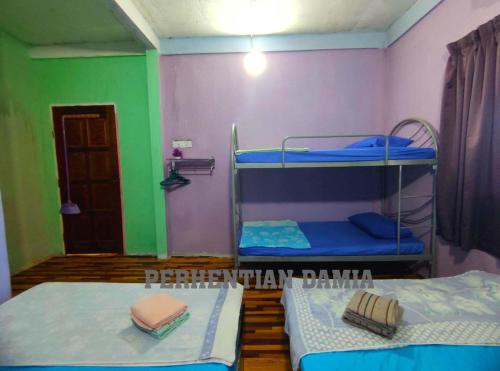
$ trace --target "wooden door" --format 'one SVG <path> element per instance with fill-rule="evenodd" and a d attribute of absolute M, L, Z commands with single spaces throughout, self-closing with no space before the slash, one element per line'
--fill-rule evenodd
<path fill-rule="evenodd" d="M 81 213 L 74 215 L 63 215 L 64 238 L 66 254 L 123 253 L 122 215 L 120 183 L 117 144 L 115 115 L 113 106 L 69 106 L 67 107 L 53 107 L 54 132 L 59 176 L 59 189 L 62 203 L 67 201 L 66 173 L 64 161 L 63 122 L 67 146 L 69 180 L 71 196 L 71 200 L 79 206 Z"/>

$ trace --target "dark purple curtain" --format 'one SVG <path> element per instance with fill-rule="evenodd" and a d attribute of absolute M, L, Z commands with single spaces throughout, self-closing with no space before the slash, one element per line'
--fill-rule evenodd
<path fill-rule="evenodd" d="M 479 248 L 500 258 L 500 46 L 500 15 L 458 41 L 448 45 L 450 56 L 447 64 L 442 109 L 437 194 L 439 232 L 444 239 L 465 249 Z"/>

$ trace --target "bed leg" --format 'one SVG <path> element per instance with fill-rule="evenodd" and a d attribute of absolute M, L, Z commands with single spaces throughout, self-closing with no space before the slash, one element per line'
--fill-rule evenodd
<path fill-rule="evenodd" d="M 232 371 L 243 371 L 244 369 L 244 363 L 242 357 L 241 345 L 242 341 L 243 332 L 243 328 L 245 312 L 245 306 L 246 305 L 242 304 L 240 310 L 239 327 L 237 336 L 236 349 L 236 357 L 235 364 Z"/>
<path fill-rule="evenodd" d="M 436 265 L 434 260 L 433 258 L 430 262 L 429 267 L 429 278 L 432 278 L 436 277 Z"/>

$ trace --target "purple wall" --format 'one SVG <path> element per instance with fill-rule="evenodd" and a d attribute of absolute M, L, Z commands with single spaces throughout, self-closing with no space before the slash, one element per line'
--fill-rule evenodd
<path fill-rule="evenodd" d="M 242 66 L 243 54 L 164 56 L 161 61 L 161 79 L 165 153 L 171 153 L 171 139 L 189 138 L 193 140 L 194 148 L 185 151 L 186 157 L 211 156 L 216 157 L 216 170 L 213 177 L 195 176 L 192 184 L 167 195 L 169 254 L 230 254 L 229 161 L 230 127 L 233 122 L 238 123 L 241 148 L 278 146 L 283 136 L 295 134 L 365 132 L 385 132 L 402 118 L 410 116 L 423 117 L 436 126 L 439 122 L 441 93 L 444 69 L 448 55 L 445 46 L 500 13 L 500 0 L 445 0 L 388 50 L 345 50 L 275 53 L 267 53 L 268 69 L 257 79 L 246 76 Z M 249 219 L 290 217 L 301 220 L 341 219 L 354 212 L 379 208 L 376 199 L 379 192 L 376 174 L 364 174 L 348 169 L 331 170 L 331 178 L 310 170 L 291 170 L 279 175 L 275 172 L 254 172 L 245 177 L 243 188 L 245 200 L 244 215 Z M 439 273 L 446 276 L 470 269 L 481 269 L 500 272 L 500 261 L 476 249 L 468 254 L 441 244 L 439 251 Z M 367 194 L 365 184 L 375 184 Z"/>
<path fill-rule="evenodd" d="M 420 116 L 438 127 L 440 120 L 440 111 L 442 88 L 445 67 L 448 57 L 446 45 L 451 42 L 455 41 L 500 13 L 500 0 L 446 0 L 437 7 L 406 34 L 386 51 L 387 116 L 385 121 L 388 125 L 401 117 L 414 116 Z M 450 275 L 460 273 L 472 269 L 480 269 L 500 273 L 500 260 L 493 257 L 481 251 L 473 250 L 468 253 L 441 243 L 439 249 L 439 275 Z"/>
<path fill-rule="evenodd" d="M 373 133 L 382 132 L 384 110 L 384 50 L 335 50 L 329 51 L 268 53 L 268 68 L 259 78 L 248 77 L 243 68 L 243 54 L 163 56 L 161 60 L 161 78 L 165 153 L 171 153 L 171 141 L 175 138 L 188 138 L 193 140 L 193 148 L 185 150 L 185 157 L 214 156 L 217 161 L 214 176 L 194 176 L 192 184 L 167 195 L 169 253 L 174 255 L 196 253 L 231 255 L 229 187 L 230 130 L 232 123 L 237 123 L 241 148 L 279 146 L 283 137 L 288 135 L 366 132 Z M 280 174 L 267 172 L 254 172 L 245 177 L 243 188 L 246 203 L 244 209 L 245 219 L 274 218 L 292 218 L 300 220 L 319 220 L 343 218 L 357 211 L 366 211 L 377 207 L 378 189 L 373 186 L 368 194 L 364 186 L 368 183 L 380 184 L 374 178 L 376 174 L 356 172 L 351 169 L 330 170 L 331 178 L 310 170 L 291 170 Z"/>

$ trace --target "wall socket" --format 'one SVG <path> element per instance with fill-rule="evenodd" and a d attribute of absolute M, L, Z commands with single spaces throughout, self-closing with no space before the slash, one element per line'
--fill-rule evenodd
<path fill-rule="evenodd" d="M 172 147 L 175 148 L 192 148 L 192 140 L 188 139 L 180 139 L 176 140 L 173 140 L 172 143 Z"/>

